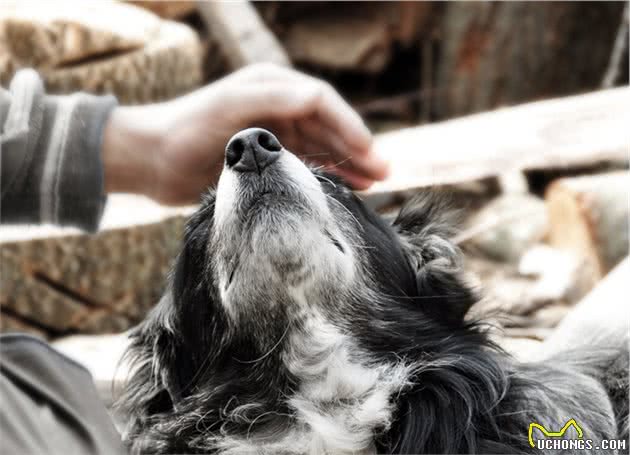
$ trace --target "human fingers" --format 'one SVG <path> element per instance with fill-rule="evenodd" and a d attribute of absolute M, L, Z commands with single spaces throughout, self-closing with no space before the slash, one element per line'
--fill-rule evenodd
<path fill-rule="evenodd" d="M 333 87 L 326 83 L 318 80 L 312 80 L 317 87 L 317 95 L 312 101 L 310 106 L 311 113 L 316 115 L 320 122 L 339 137 L 352 149 L 355 154 L 368 154 L 372 141 L 372 134 L 356 111 L 343 99 Z"/>
<path fill-rule="evenodd" d="M 356 190 L 366 190 L 374 183 L 374 179 L 369 179 L 350 170 L 334 166 L 334 163 L 327 166 L 323 166 L 323 170 L 330 172 L 337 175 L 343 179 L 349 186 Z"/>
<path fill-rule="evenodd" d="M 320 122 L 317 118 L 310 117 L 301 121 L 296 122 L 297 130 L 305 140 L 322 144 L 324 150 L 330 154 L 330 159 L 339 167 L 346 169 L 352 173 L 366 178 L 372 180 L 382 180 L 388 175 L 388 164 L 371 153 L 359 153 L 359 151 L 343 141 L 336 131 L 332 130 Z"/>
<path fill-rule="evenodd" d="M 347 143 L 359 153 L 368 153 L 372 138 L 370 132 L 359 115 L 339 94 L 330 84 L 319 79 L 294 70 L 269 64 L 258 64 L 249 66 L 240 71 L 239 79 L 243 79 L 248 84 L 262 90 L 274 88 L 267 93 L 279 102 L 278 107 L 285 106 L 287 101 L 291 102 L 292 109 L 281 111 L 276 110 L 277 114 L 283 116 L 317 114 L 325 124 Z M 280 88 L 279 93 L 272 93 L 276 88 Z"/>

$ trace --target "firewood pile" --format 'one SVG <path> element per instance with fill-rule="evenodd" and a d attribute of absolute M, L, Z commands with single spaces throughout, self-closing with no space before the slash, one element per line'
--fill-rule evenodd
<path fill-rule="evenodd" d="M 463 215 L 456 242 L 463 249 L 468 276 L 486 297 L 474 308 L 474 314 L 490 318 L 505 340 L 543 340 L 628 254 L 628 148 L 630 144 L 630 91 L 628 84 L 627 7 L 622 3 L 592 3 L 362 2 L 112 2 L 38 4 L 36 13 L 27 1 L 0 4 L 0 79 L 5 86 L 18 68 L 36 67 L 50 91 L 62 94 L 78 90 L 115 94 L 122 103 L 146 103 L 172 98 L 247 64 L 264 61 L 298 68 L 327 79 L 354 105 L 376 132 L 375 151 L 392 162 L 392 176 L 363 195 L 370 206 L 387 215 L 395 212 L 406 198 L 425 188 L 449 192 Z M 100 233 L 92 236 L 74 230 L 51 227 L 0 227 L 0 330 L 25 331 L 50 339 L 83 333 L 119 333 L 135 325 L 157 301 L 180 240 L 185 217 L 195 208 L 166 208 L 132 195 L 110 197 Z M 629 287 L 618 278 L 606 285 L 622 298 Z"/>

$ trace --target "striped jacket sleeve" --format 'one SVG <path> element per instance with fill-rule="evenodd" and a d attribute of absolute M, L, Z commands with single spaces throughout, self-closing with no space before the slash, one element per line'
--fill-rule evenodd
<path fill-rule="evenodd" d="M 32 70 L 21 70 L 14 77 L 8 90 L 0 88 L 0 223 L 50 223 L 60 225 L 71 225 L 90 231 L 97 229 L 105 202 L 102 162 L 100 156 L 102 133 L 109 114 L 116 104 L 116 99 L 111 96 L 99 97 L 81 93 L 65 96 L 46 96 L 40 77 Z"/>

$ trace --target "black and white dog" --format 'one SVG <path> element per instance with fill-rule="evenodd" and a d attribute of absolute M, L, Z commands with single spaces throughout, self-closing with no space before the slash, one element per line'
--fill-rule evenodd
<path fill-rule="evenodd" d="M 449 240 L 452 233 L 440 205 L 424 197 L 405 207 L 392 225 L 371 211 L 336 177 L 307 167 L 264 129 L 248 129 L 234 136 L 227 146 L 225 166 L 216 190 L 206 195 L 202 206 L 187 224 L 184 244 L 161 302 L 134 333 L 132 346 L 133 372 L 121 403 L 130 418 L 126 438 L 133 451 L 144 453 L 312 453 L 540 453 L 528 442 L 528 428 L 533 421 L 555 432 L 571 418 L 578 422 L 585 438 L 593 440 L 627 438 L 627 395 L 618 391 L 614 400 L 603 377 L 616 353 L 566 354 L 540 364 L 520 364 L 491 344 L 479 323 L 463 319 L 476 297 L 459 276 L 457 250 Z M 575 446 L 569 452 L 582 452 Z"/>

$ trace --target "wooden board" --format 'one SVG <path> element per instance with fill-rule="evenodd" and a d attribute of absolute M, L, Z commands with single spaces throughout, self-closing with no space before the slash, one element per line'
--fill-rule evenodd
<path fill-rule="evenodd" d="M 561 168 L 591 164 L 610 160 L 628 162 L 630 136 L 630 88 L 624 87 L 575 96 L 531 103 L 429 125 L 404 129 L 379 135 L 375 138 L 374 149 L 376 154 L 391 162 L 391 174 L 387 181 L 376 183 L 368 193 L 381 193 L 441 184 L 460 183 L 518 170 Z"/>

